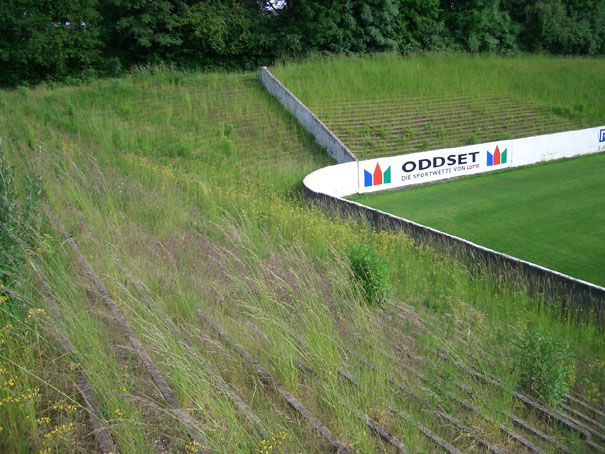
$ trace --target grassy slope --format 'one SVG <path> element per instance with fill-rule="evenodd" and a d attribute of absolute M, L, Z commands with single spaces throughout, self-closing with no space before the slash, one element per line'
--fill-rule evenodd
<path fill-rule="evenodd" d="M 456 235 L 485 246 L 601 285 L 605 285 L 605 273 L 602 265 L 605 261 L 605 245 L 602 240 L 605 235 L 605 187 L 602 182 L 605 171 L 605 154 L 590 156 L 457 180 L 452 182 L 362 196 L 355 198 L 359 202 Z"/>
<path fill-rule="evenodd" d="M 312 60 L 273 68 L 274 73 L 305 103 L 362 159 L 518 137 L 575 129 L 603 124 L 605 109 L 600 101 L 605 98 L 605 58 L 557 58 L 530 56 L 515 58 L 504 58 L 493 56 L 439 55 L 403 57 L 383 55 L 370 58 L 341 58 Z"/>
<path fill-rule="evenodd" d="M 271 70 L 304 102 L 315 107 L 335 101 L 354 101 L 360 99 L 377 100 L 393 97 L 437 96 L 447 98 L 463 95 L 478 97 L 495 94 L 510 94 L 519 98 L 541 101 L 545 107 L 561 107 L 577 115 L 590 125 L 603 120 L 603 108 L 599 100 L 605 96 L 605 89 L 602 84 L 605 58 L 575 58 L 530 56 L 511 58 L 492 56 L 450 55 L 434 55 L 403 57 L 395 55 L 381 55 L 371 58 L 343 58 L 308 60 L 301 63 L 278 66 Z"/>
<path fill-rule="evenodd" d="M 13 163 L 20 169 L 40 173 L 49 200 L 175 390 L 178 397 L 202 425 L 208 441 L 216 452 L 253 452 L 263 438 L 253 430 L 222 391 L 228 382 L 270 430 L 289 434 L 284 452 L 319 452 L 326 449 L 319 438 L 230 351 L 221 347 L 207 327 L 199 324 L 194 310 L 201 307 L 340 437 L 361 452 L 390 452 L 362 426 L 349 406 L 361 409 L 386 426 L 416 452 L 435 448 L 414 426 L 386 411 L 390 402 L 457 444 L 464 452 L 474 449 L 472 440 L 459 436 L 433 412 L 397 392 L 389 379 L 404 381 L 421 396 L 457 416 L 501 446 L 516 449 L 493 425 L 447 400 L 456 380 L 473 389 L 475 402 L 496 420 L 503 418 L 498 410 L 525 411 L 513 403 L 510 345 L 517 337 L 517 327 L 540 327 L 571 343 L 576 359 L 575 390 L 597 400 L 604 383 L 598 368 L 603 354 L 601 332 L 592 325 L 559 319 L 516 286 L 475 274 L 425 248 L 415 248 L 407 238 L 329 216 L 300 202 L 300 182 L 305 174 L 328 163 L 323 154 L 259 84 L 254 74 L 206 75 L 141 71 L 128 79 L 98 82 L 89 86 L 1 93 L 0 134 Z M 167 414 L 137 405 L 122 396 L 123 390 L 161 404 L 154 387 L 99 303 L 89 285 L 76 275 L 72 256 L 59 241 L 46 240 L 48 251 L 33 254 L 31 262 L 52 288 L 66 320 L 64 326 L 101 401 L 103 414 L 123 452 L 146 452 L 161 439 L 175 452 L 188 446 L 181 427 Z M 371 242 L 392 264 L 393 295 L 384 313 L 364 307 L 350 282 L 345 253 L 348 244 Z M 17 421 L 0 434 L 0 445 L 13 453 L 40 449 L 44 432 L 31 425 L 20 407 L 6 406 L 0 409 L 2 421 Z M 435 348 L 504 380 L 504 392 L 475 382 L 452 363 L 443 363 Z M 29 376 L 43 376 L 47 362 L 9 364 L 1 354 L 2 368 Z M 318 386 L 299 374 L 294 361 L 301 359 L 317 371 L 328 386 Z M 42 399 L 28 404 L 29 418 L 54 413 Z M 350 387 L 336 372 L 342 367 L 356 374 L 361 389 Z M 581 439 L 547 428 L 578 450 L 586 449 Z M 365 367 L 351 355 L 350 348 L 375 363 L 376 370 Z M 427 385 L 407 369 L 411 365 L 431 379 Z M 63 325 L 52 319 L 44 320 L 50 331 Z M 189 354 L 182 338 L 189 338 L 195 353 Z M 263 330 L 265 337 L 252 329 L 247 320 Z M 300 345 L 288 331 L 295 333 L 305 341 Z M 69 445 L 57 440 L 59 451 Z M 82 422 L 78 433 L 89 431 Z M 395 345 L 409 353 L 404 358 Z M 34 305 L 44 300 L 33 296 Z"/>

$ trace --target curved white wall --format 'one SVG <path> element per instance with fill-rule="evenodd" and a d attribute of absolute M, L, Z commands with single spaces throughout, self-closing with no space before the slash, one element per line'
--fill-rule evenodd
<path fill-rule="evenodd" d="M 511 140 L 505 140 L 454 148 L 436 150 L 334 165 L 316 171 L 305 177 L 304 184 L 315 192 L 341 198 L 358 193 L 375 192 L 476 174 L 494 171 L 605 151 L 605 126 Z"/>
<path fill-rule="evenodd" d="M 333 165 L 317 170 L 306 176 L 303 182 L 304 185 L 315 192 L 341 198 L 358 193 L 358 162 L 348 162 L 346 163 Z"/>

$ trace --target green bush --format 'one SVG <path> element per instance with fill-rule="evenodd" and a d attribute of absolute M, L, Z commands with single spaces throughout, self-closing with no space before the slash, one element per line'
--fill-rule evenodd
<path fill-rule="evenodd" d="M 222 137 L 219 141 L 217 147 L 219 154 L 223 157 L 230 157 L 235 149 L 235 145 L 233 141 L 225 137 Z"/>
<path fill-rule="evenodd" d="M 223 124 L 223 137 L 228 137 L 232 134 L 234 129 L 234 125 L 230 123 L 227 123 Z"/>
<path fill-rule="evenodd" d="M 389 286 L 389 266 L 385 259 L 373 248 L 369 245 L 365 244 L 357 244 L 349 247 L 347 252 L 353 274 L 353 280 L 359 284 L 365 300 L 367 304 L 373 306 L 380 305 L 385 302 L 388 294 Z"/>
<path fill-rule="evenodd" d="M 564 400 L 564 396 L 570 390 L 569 379 L 573 372 L 573 359 L 570 347 L 566 342 L 558 340 L 542 331 L 523 330 L 519 343 L 515 347 L 515 364 L 518 375 L 518 387 L 529 394 L 534 396 L 553 407 L 560 405 Z"/>

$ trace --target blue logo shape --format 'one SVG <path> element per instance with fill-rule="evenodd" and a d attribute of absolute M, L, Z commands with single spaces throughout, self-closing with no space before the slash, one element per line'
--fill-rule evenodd
<path fill-rule="evenodd" d="M 372 174 L 366 170 L 364 170 L 364 185 L 365 187 L 369 187 L 373 185 L 373 181 Z"/>
<path fill-rule="evenodd" d="M 601 129 L 600 132 L 599 142 L 601 143 L 605 142 L 605 129 Z"/>

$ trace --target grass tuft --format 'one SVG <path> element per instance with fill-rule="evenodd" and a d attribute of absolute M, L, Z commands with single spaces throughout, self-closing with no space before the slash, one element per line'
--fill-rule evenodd
<path fill-rule="evenodd" d="M 520 389 L 540 399 L 552 407 L 559 407 L 565 400 L 565 396 L 570 390 L 570 379 L 573 373 L 574 363 L 570 346 L 564 341 L 560 341 L 551 334 L 540 330 L 534 331 L 530 329 L 522 330 L 519 342 L 515 347 L 515 366 L 514 371 L 518 376 L 518 385 Z"/>
<path fill-rule="evenodd" d="M 387 300 L 389 289 L 389 278 L 390 270 L 387 262 L 370 244 L 351 244 L 347 250 L 347 254 L 349 259 L 354 281 L 360 285 L 365 302 L 370 306 L 381 306 Z"/>

